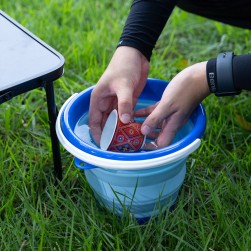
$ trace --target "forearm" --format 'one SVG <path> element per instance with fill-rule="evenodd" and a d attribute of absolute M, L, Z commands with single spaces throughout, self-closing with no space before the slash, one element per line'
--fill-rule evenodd
<path fill-rule="evenodd" d="M 150 0 L 146 1 L 142 0 L 134 0 L 131 7 L 130 12 L 125 25 L 121 36 L 119 41 L 118 46 L 128 46 L 133 47 L 137 49 L 150 61 L 151 55 L 157 41 L 166 23 L 174 8 L 177 1 L 173 0 Z"/>

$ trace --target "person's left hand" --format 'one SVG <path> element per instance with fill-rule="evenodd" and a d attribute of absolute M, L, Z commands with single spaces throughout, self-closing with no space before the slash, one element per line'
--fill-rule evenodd
<path fill-rule="evenodd" d="M 157 134 L 155 144 L 150 144 L 146 145 L 146 149 L 153 149 L 165 147 L 171 143 L 177 132 L 187 121 L 193 111 L 202 100 L 207 97 L 210 93 L 207 82 L 206 73 L 206 62 L 202 62 L 193 65 L 185 69 L 175 76 L 168 85 L 165 90 L 160 101 L 154 105 L 141 109 L 135 112 L 135 117 L 147 117 L 142 125 L 141 130 L 144 135 L 154 135 L 154 129 L 161 127 L 161 132 Z"/>

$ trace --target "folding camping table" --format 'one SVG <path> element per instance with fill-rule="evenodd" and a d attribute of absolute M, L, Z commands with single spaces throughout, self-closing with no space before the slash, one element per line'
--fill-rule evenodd
<path fill-rule="evenodd" d="M 46 93 L 47 105 L 50 128 L 50 132 L 52 147 L 54 167 L 55 174 L 58 179 L 62 180 L 62 167 L 60 153 L 60 148 L 55 129 L 55 124 L 57 116 L 57 111 L 54 93 L 53 82 L 62 76 L 63 72 L 64 59 L 63 56 L 33 34 L 2 11 L 0 9 L 0 105 L 14 97 L 37 88 L 43 87 Z"/>

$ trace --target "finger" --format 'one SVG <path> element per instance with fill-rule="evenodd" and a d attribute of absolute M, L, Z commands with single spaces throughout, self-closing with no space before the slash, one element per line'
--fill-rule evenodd
<path fill-rule="evenodd" d="M 106 122 L 109 115 L 110 114 L 104 113 L 103 112 L 102 118 L 101 129 L 102 131 L 104 127 Z"/>
<path fill-rule="evenodd" d="M 97 145 L 101 144 L 100 143 L 100 139 L 102 130 L 101 126 L 102 124 L 102 113 L 98 110 L 94 110 L 96 111 L 92 113 L 92 116 L 89 116 L 89 125 L 91 136 Z"/>
<path fill-rule="evenodd" d="M 142 150 L 157 150 L 159 148 L 156 142 L 157 141 L 151 141 L 149 142 L 145 142 L 144 147 L 143 145 Z"/>
<path fill-rule="evenodd" d="M 159 131 L 152 131 L 154 132 L 150 132 L 147 136 L 147 139 L 155 140 L 156 139 L 159 137 L 160 133 Z"/>
<path fill-rule="evenodd" d="M 133 116 L 133 91 L 130 87 L 129 85 L 123 85 L 126 87 L 122 88 L 122 87 L 117 91 L 118 105 L 118 112 L 120 120 L 124 123 L 129 123 Z"/>
<path fill-rule="evenodd" d="M 155 109 L 158 104 L 157 102 L 156 104 L 143 108 L 139 109 L 134 112 L 134 116 L 137 117 L 146 117 Z"/>
<path fill-rule="evenodd" d="M 98 107 L 97 99 L 94 94 L 94 90 L 91 94 L 90 104 L 88 116 L 88 124 L 90 131 L 91 136 L 97 145 L 99 145 L 101 133 L 101 126 L 102 118 L 102 114 Z"/>
<path fill-rule="evenodd" d="M 176 119 L 174 114 L 167 119 L 163 121 L 162 129 L 157 139 L 157 144 L 160 148 L 165 147 L 171 144 L 175 136 L 179 129 L 179 124 Z"/>
<path fill-rule="evenodd" d="M 160 105 L 160 103 L 150 114 L 145 120 L 142 125 L 141 130 L 141 132 L 145 135 L 147 135 L 155 129 L 158 128 L 158 125 L 161 124 L 168 115 L 168 114 L 165 109 L 164 110 Z"/>

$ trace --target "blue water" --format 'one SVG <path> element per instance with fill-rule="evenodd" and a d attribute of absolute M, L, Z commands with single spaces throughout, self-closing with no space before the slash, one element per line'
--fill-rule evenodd
<path fill-rule="evenodd" d="M 84 142 L 93 147 L 98 148 L 99 148 L 95 143 L 92 138 L 90 133 L 90 129 L 88 125 L 88 112 L 85 112 L 80 118 L 76 124 L 75 128 L 74 129 L 74 133 Z M 192 129 L 193 128 L 193 124 L 189 119 L 188 122 L 179 130 L 174 139 L 173 142 L 174 143 L 178 141 L 188 134 Z M 155 103 L 154 101 L 144 100 L 139 100 L 135 108 L 135 110 L 149 106 Z M 141 122 L 142 123 L 143 122 L 145 118 L 135 118 L 135 121 Z M 146 139 L 146 141 L 150 142 L 154 141 L 151 139 Z M 144 153 L 144 150 L 140 151 Z"/>

